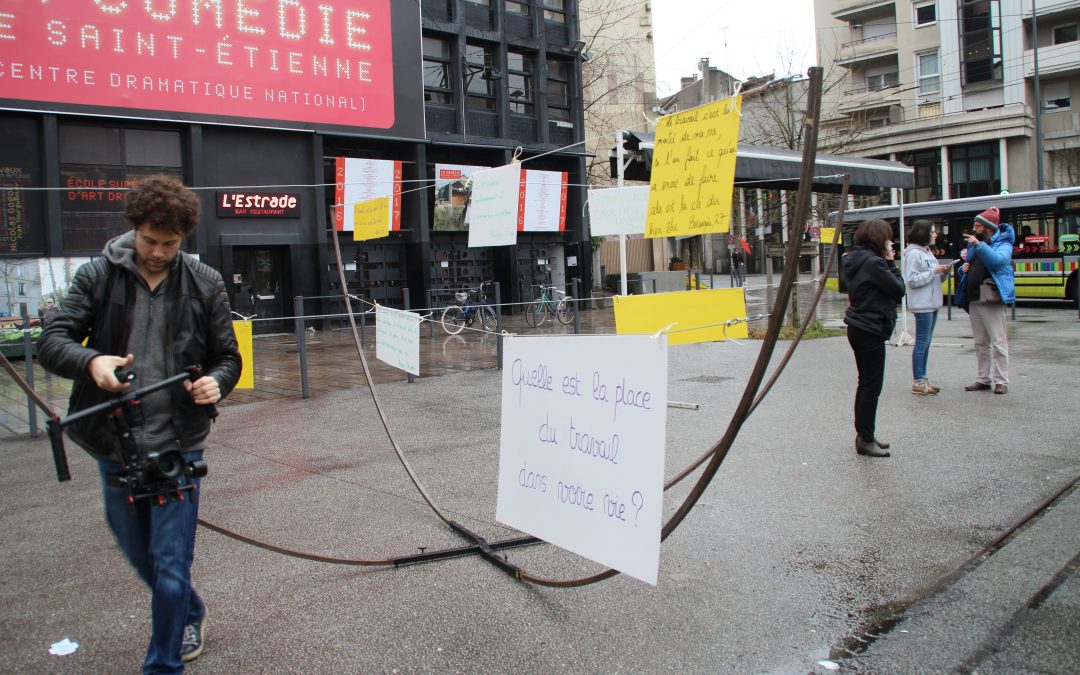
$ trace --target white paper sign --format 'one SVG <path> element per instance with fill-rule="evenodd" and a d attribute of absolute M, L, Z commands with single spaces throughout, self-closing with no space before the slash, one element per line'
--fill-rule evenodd
<path fill-rule="evenodd" d="M 391 201 L 387 219 L 387 231 L 398 230 L 400 226 L 401 161 L 348 158 L 337 158 L 336 163 L 337 181 L 335 185 L 335 203 L 334 218 L 339 221 L 335 226 L 339 231 L 354 232 L 354 219 L 353 204 L 370 201 L 380 197 L 386 197 Z"/>
<path fill-rule="evenodd" d="M 500 522 L 652 584 L 656 584 L 659 560 L 667 406 L 667 336 L 628 335 L 624 336 L 555 336 L 513 337 L 505 342 L 497 518 Z"/>
<path fill-rule="evenodd" d="M 520 185 L 520 165 L 516 162 L 505 166 L 477 172 L 472 175 L 472 192 L 468 247 L 514 245 L 516 241 L 518 209 L 518 193 Z"/>
<path fill-rule="evenodd" d="M 649 186 L 631 186 L 618 188 L 590 189 L 588 195 L 588 205 L 590 217 L 591 236 L 644 234 L 649 195 Z"/>
<path fill-rule="evenodd" d="M 557 232 L 565 229 L 565 222 L 567 195 L 567 173 L 535 170 L 523 170 L 519 200 L 519 215 L 518 230 L 529 232 Z"/>
<path fill-rule="evenodd" d="M 420 372 L 420 354 L 419 325 L 422 319 L 414 313 L 376 305 L 376 358 L 383 362 L 418 376 Z"/>

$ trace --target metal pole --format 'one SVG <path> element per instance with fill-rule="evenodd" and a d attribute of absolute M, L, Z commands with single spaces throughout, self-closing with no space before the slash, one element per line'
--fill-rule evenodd
<path fill-rule="evenodd" d="M 580 299 L 578 296 L 578 281 L 576 278 L 572 280 L 572 300 L 571 307 L 574 313 L 574 335 L 580 335 Z"/>
<path fill-rule="evenodd" d="M 426 293 L 429 298 L 427 305 L 431 309 L 433 320 L 429 321 L 429 337 L 434 338 L 434 328 L 435 322 L 434 318 L 437 313 L 435 310 L 436 301 L 435 296 L 436 290 L 430 290 Z"/>
<path fill-rule="evenodd" d="M 360 332 L 361 344 L 362 347 L 366 347 L 366 308 L 364 305 L 362 291 L 361 292 L 359 304 L 361 324 Z"/>
<path fill-rule="evenodd" d="M 411 310 L 410 303 L 409 289 L 406 287 L 402 289 L 403 295 L 403 308 L 406 312 Z M 414 383 L 416 377 L 410 372 L 407 376 L 407 383 Z"/>
<path fill-rule="evenodd" d="M 624 187 L 625 157 L 625 150 L 624 146 L 625 138 L 625 131 L 619 129 L 616 133 L 617 151 L 617 187 Z M 626 239 L 625 233 L 619 233 L 620 270 L 621 294 L 624 296 L 628 295 L 627 280 L 627 262 Z"/>
<path fill-rule="evenodd" d="M 500 370 L 503 368 L 503 338 L 501 310 L 501 283 L 495 283 L 494 286 L 496 307 L 495 305 L 497 323 L 496 327 L 497 333 L 497 365 Z"/>
<path fill-rule="evenodd" d="M 304 310 L 304 297 L 299 295 L 294 297 L 295 332 L 298 350 L 302 393 L 302 398 L 310 398 L 306 349 Z"/>
<path fill-rule="evenodd" d="M 1035 109 L 1035 130 L 1037 155 L 1036 159 L 1037 171 L 1037 190 L 1044 190 L 1044 173 L 1042 119 L 1042 110 L 1043 106 L 1041 95 L 1038 53 L 1037 20 L 1036 1 L 1032 0 L 1032 33 Z"/>
<path fill-rule="evenodd" d="M 33 342 L 31 336 L 31 332 L 28 314 L 23 314 L 24 355 L 26 374 L 25 380 L 31 389 L 34 387 L 33 367 Z M 29 396 L 27 400 L 28 412 L 28 419 L 31 438 L 37 438 L 39 434 L 37 423 L 36 407 L 32 399 Z"/>

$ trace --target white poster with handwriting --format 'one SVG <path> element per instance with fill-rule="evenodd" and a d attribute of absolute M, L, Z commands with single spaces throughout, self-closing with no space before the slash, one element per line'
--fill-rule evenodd
<path fill-rule="evenodd" d="M 376 358 L 389 365 L 406 371 L 414 375 L 420 376 L 420 352 L 419 325 L 422 319 L 414 313 L 376 305 Z"/>
<path fill-rule="evenodd" d="M 649 186 L 627 186 L 618 188 L 588 189 L 588 206 L 590 221 L 590 231 L 592 236 L 644 234 L 649 196 Z"/>
<path fill-rule="evenodd" d="M 472 192 L 469 219 L 469 234 L 468 247 L 513 245 L 516 243 L 520 180 L 520 164 L 516 162 L 505 166 L 476 172 L 472 175 Z"/>
<path fill-rule="evenodd" d="M 651 584 L 656 584 L 659 562 L 667 408 L 668 337 L 638 335 L 610 336 L 518 336 L 505 341 L 498 496 L 496 520 Z"/>

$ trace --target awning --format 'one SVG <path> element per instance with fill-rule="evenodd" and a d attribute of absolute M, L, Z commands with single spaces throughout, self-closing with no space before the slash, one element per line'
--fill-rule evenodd
<path fill-rule="evenodd" d="M 840 193 L 844 174 L 850 175 L 849 194 L 875 195 L 885 188 L 914 188 L 914 169 L 900 162 L 818 153 L 815 160 L 813 192 Z M 737 149 L 735 187 L 797 191 L 801 170 L 802 152 L 793 150 L 770 148 L 740 143 Z M 655 135 L 627 131 L 627 155 L 630 160 L 623 177 L 627 180 L 649 181 Z M 611 177 L 618 177 L 616 151 L 614 147 L 609 153 Z"/>

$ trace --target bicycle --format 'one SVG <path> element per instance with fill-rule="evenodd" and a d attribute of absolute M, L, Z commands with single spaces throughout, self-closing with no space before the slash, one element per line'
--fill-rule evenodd
<path fill-rule="evenodd" d="M 534 328 L 541 326 L 552 313 L 564 326 L 573 322 L 576 309 L 573 298 L 554 286 L 540 286 L 541 293 L 540 297 L 529 305 L 526 310 L 525 318 L 528 325 Z M 548 295 L 547 290 L 551 290 L 558 299 L 554 299 Z"/>
<path fill-rule="evenodd" d="M 478 319 L 485 331 L 494 332 L 497 327 L 497 319 L 494 309 L 487 303 L 486 288 L 493 285 L 493 281 L 484 281 L 478 288 L 455 293 L 455 299 L 461 305 L 455 304 L 448 305 L 444 310 L 441 317 L 441 323 L 444 330 L 452 336 L 460 333 L 467 327 L 471 327 Z M 467 304 L 470 295 L 476 295 L 479 303 L 471 305 Z"/>

